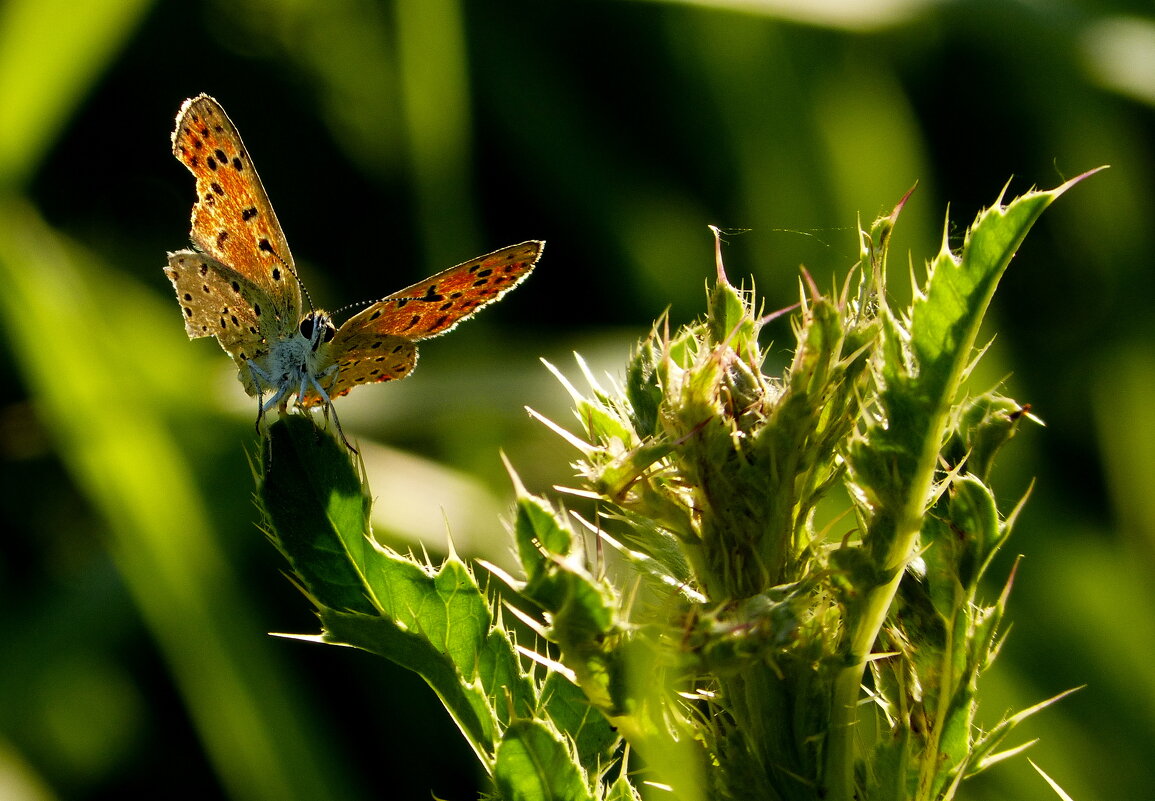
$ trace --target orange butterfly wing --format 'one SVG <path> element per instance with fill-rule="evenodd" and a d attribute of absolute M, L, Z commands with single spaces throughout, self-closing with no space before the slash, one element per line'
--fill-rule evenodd
<path fill-rule="evenodd" d="M 331 359 L 338 369 L 331 382 L 323 382 L 332 399 L 345 394 L 357 385 L 404 378 L 417 362 L 415 341 L 443 334 L 485 306 L 496 301 L 528 276 L 540 257 L 545 242 L 530 241 L 499 250 L 448 269 L 374 303 L 345 322 L 338 330 L 329 346 Z M 306 397 L 304 405 L 313 405 L 321 401 L 313 395 Z"/>
<path fill-rule="evenodd" d="M 540 257 L 544 242 L 531 241 L 502 249 L 455 266 L 393 294 L 373 304 L 344 323 L 332 343 L 337 350 L 343 335 L 365 332 L 396 335 L 412 340 L 420 340 L 444 333 L 486 305 L 496 301 L 528 276 Z"/>
<path fill-rule="evenodd" d="M 266 294 L 274 305 L 270 312 L 282 331 L 291 331 L 299 322 L 302 311 L 301 294 L 288 245 L 264 188 L 237 130 L 217 101 L 204 94 L 185 101 L 180 110 L 172 136 L 173 153 L 196 178 L 197 200 L 193 208 L 190 237 L 196 248 L 247 279 Z"/>

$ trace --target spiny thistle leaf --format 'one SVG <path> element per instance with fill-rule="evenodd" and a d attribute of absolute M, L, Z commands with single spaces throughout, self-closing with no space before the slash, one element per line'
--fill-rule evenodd
<path fill-rule="evenodd" d="M 302 587 L 317 604 L 345 611 L 371 613 L 376 610 L 361 573 L 359 552 L 366 548 L 369 502 L 359 476 L 343 449 L 331 437 L 320 435 L 310 422 L 301 417 L 290 417 L 271 426 L 265 448 L 258 488 L 258 496 L 271 539 L 288 561 Z"/>
<path fill-rule="evenodd" d="M 347 451 L 329 435 L 319 431 L 306 418 L 293 416 L 277 421 L 270 429 L 258 494 L 271 538 L 286 557 L 301 587 L 315 604 L 328 642 L 350 645 L 384 656 L 422 676 L 438 695 L 485 767 L 490 768 L 502 728 L 516 717 L 530 717 L 538 707 L 537 689 L 521 668 L 508 632 L 496 625 L 489 603 L 467 567 L 453 555 L 436 571 L 376 544 L 370 533 L 368 492 Z"/>
<path fill-rule="evenodd" d="M 497 752 L 494 776 L 497 787 L 507 801 L 594 801 L 581 770 L 574 765 L 570 752 L 555 732 L 533 720 L 519 720 L 510 726 Z"/>

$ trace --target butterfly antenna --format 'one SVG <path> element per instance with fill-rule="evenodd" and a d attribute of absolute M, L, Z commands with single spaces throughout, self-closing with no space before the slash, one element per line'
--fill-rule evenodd
<path fill-rule="evenodd" d="M 272 251 L 274 255 L 277 259 L 292 276 L 297 283 L 305 300 L 308 305 L 311 313 L 316 311 L 312 302 L 311 297 L 307 289 L 294 267 L 289 264 L 285 259 L 281 257 L 279 253 Z"/>
<path fill-rule="evenodd" d="M 337 309 L 330 314 L 334 318 L 348 310 L 368 306 L 378 302 L 377 300 L 365 300 L 367 301 L 362 301 L 351 303 Z"/>
<path fill-rule="evenodd" d="M 297 280 L 303 296 L 310 309 L 310 312 L 315 312 L 316 309 L 312 302 L 311 297 L 306 287 L 293 270 L 292 273 Z"/>

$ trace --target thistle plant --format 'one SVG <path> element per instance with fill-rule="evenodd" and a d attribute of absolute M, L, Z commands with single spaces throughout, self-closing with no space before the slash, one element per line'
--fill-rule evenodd
<path fill-rule="evenodd" d="M 887 280 L 887 248 L 900 208 L 860 233 L 859 261 L 833 290 L 825 292 L 803 271 L 798 304 L 789 310 L 796 347 L 782 375 L 769 375 L 760 331 L 769 320 L 755 295 L 728 280 L 718 247 L 716 273 L 701 320 L 674 331 L 664 317 L 635 349 L 620 381 L 598 381 L 578 358 L 583 389 L 551 367 L 573 397 L 577 424 L 572 430 L 536 415 L 576 449 L 579 484 L 552 499 L 530 495 L 512 472 L 518 498 L 511 528 L 523 574 L 513 577 L 486 563 L 472 569 L 453 553 L 437 567 L 376 544 L 368 526 L 369 496 L 354 456 L 299 417 L 272 425 L 258 485 L 268 530 L 321 619 L 321 641 L 357 646 L 413 670 L 438 694 L 503 799 L 742 799 L 870 801 L 954 798 L 962 782 L 1022 748 L 1005 745 L 1013 726 L 1056 698 L 1007 717 L 986 731 L 976 725 L 981 675 L 998 655 L 1011 580 L 989 600 L 982 591 L 993 557 L 1006 542 L 1023 502 L 1002 511 L 989 482 L 993 458 L 1032 414 L 994 389 L 972 390 L 965 380 L 982 354 L 977 332 L 1000 277 L 1035 220 L 1073 181 L 1048 192 L 1035 191 L 980 213 L 958 254 L 943 244 L 907 308 L 892 309 Z M 588 512 L 566 511 L 565 497 Z"/>

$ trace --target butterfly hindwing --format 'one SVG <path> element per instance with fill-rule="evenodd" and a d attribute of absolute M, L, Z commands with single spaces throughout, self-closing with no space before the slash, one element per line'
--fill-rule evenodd
<path fill-rule="evenodd" d="M 173 153 L 196 177 L 197 200 L 193 208 L 190 237 L 197 249 L 230 268 L 264 291 L 279 314 L 286 318 L 299 318 L 302 310 L 301 295 L 287 242 L 259 177 L 237 130 L 217 101 L 204 94 L 185 102 L 178 115 L 172 137 Z"/>
<path fill-rule="evenodd" d="M 405 378 L 414 369 L 417 359 L 417 347 L 413 341 L 401 337 L 361 332 L 338 332 L 327 353 L 332 361 L 326 369 L 335 369 L 335 378 L 322 378 L 321 383 L 332 400 L 347 393 L 355 386 Z M 310 391 L 298 402 L 306 408 L 324 402 L 315 392 Z"/>
<path fill-rule="evenodd" d="M 243 276 L 205 255 L 188 249 L 169 254 L 165 272 L 174 286 L 185 319 L 186 331 L 190 338 L 209 336 L 217 338 L 223 349 L 242 366 L 249 359 L 258 359 L 268 352 L 270 342 L 284 336 L 286 329 L 295 327 L 295 321 L 278 318 L 275 306 L 266 293 Z"/>

